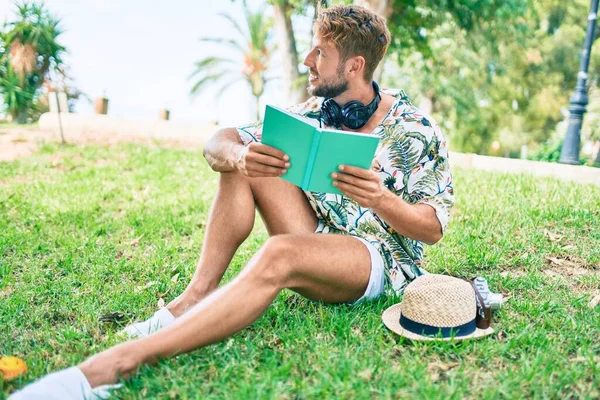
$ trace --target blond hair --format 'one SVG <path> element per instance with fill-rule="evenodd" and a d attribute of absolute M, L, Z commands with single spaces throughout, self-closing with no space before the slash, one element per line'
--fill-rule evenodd
<path fill-rule="evenodd" d="M 366 81 L 371 81 L 376 67 L 383 58 L 387 50 L 391 37 L 384 18 L 377 14 L 363 7 L 354 5 L 338 5 L 327 8 L 320 8 L 314 26 L 314 32 L 327 42 L 332 44 L 340 53 L 342 63 L 354 56 L 361 56 L 365 58 L 365 68 L 364 77 Z"/>

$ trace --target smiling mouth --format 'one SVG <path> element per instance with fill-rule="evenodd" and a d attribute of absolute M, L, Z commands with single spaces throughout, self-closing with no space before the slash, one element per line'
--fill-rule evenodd
<path fill-rule="evenodd" d="M 312 81 L 317 80 L 319 79 L 317 75 L 310 72 L 309 73 L 309 80 Z"/>

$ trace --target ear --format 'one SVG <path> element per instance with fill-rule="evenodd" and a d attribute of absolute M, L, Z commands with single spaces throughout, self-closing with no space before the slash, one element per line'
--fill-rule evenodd
<path fill-rule="evenodd" d="M 354 76 L 358 76 L 362 77 L 363 75 L 364 70 L 366 62 L 363 56 L 356 56 L 347 60 L 347 62 L 346 62 L 348 74 Z"/>

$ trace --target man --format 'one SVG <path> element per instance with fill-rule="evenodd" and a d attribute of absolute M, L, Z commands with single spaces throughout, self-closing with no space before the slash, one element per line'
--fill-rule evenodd
<path fill-rule="evenodd" d="M 280 178 L 294 161 L 278 150 L 260 143 L 260 122 L 236 129 L 221 129 L 205 146 L 204 155 L 210 166 L 219 173 L 219 186 L 209 217 L 201 257 L 191 282 L 183 293 L 148 321 L 129 327 L 126 332 L 141 339 L 120 344 L 89 359 L 78 366 L 49 376 L 28 387 L 15 398 L 26 398 L 27 393 L 55 393 L 67 398 L 74 384 L 84 389 L 84 393 L 93 393 L 93 388 L 131 376 L 141 364 L 193 350 L 223 340 L 252 323 L 265 311 L 282 289 L 289 288 L 310 299 L 331 303 L 353 302 L 374 298 L 388 290 L 401 291 L 407 282 L 421 274 L 422 242 L 433 244 L 441 238 L 453 199 L 446 144 L 435 122 L 419 114 L 402 92 L 380 91 L 372 81 L 373 72 L 385 53 L 390 40 L 384 19 L 358 6 L 336 6 L 319 11 L 312 48 L 303 63 L 309 68 L 309 91 L 314 97 L 290 110 L 311 117 L 322 117 L 324 97 L 339 112 L 325 121 L 344 129 L 379 135 L 380 144 L 371 170 L 344 165 L 332 173 L 333 182 L 345 196 L 305 192 Z M 237 248 L 250 235 L 257 207 L 271 236 L 237 277 L 222 287 L 217 287 Z M 350 101 L 360 101 L 369 110 L 367 119 L 358 124 L 342 117 Z"/>

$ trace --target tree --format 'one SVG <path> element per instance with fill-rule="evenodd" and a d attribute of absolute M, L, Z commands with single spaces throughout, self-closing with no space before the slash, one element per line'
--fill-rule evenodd
<path fill-rule="evenodd" d="M 231 16 L 227 14 L 220 15 L 228 20 L 240 37 L 236 40 L 227 38 L 202 38 L 200 41 L 224 44 L 235 50 L 242 59 L 243 67 L 241 71 L 236 67 L 240 65 L 239 59 L 215 56 L 206 57 L 196 63 L 194 72 L 190 75 L 190 79 L 197 78 L 191 89 L 191 95 L 198 95 L 206 84 L 228 79 L 224 85 L 220 88 L 219 93 L 238 81 L 243 80 L 247 82 L 255 99 L 257 120 L 260 116 L 260 98 L 264 92 L 264 88 L 267 81 L 266 74 L 273 49 L 270 42 L 270 34 L 272 26 L 272 20 L 263 16 L 264 10 L 253 12 L 249 10 L 244 0 L 243 5 L 246 26 L 244 28 Z"/>
<path fill-rule="evenodd" d="M 419 21 L 427 14 L 429 19 L 423 22 L 422 38 L 413 35 L 415 29 L 396 35 L 390 65 L 395 59 L 398 64 L 385 82 L 398 86 L 399 81 L 417 101 L 425 99 L 432 113 L 445 129 L 454 150 L 501 155 L 518 156 L 522 145 L 528 145 L 530 149 L 548 141 L 547 148 L 554 147 L 557 125 L 564 117 L 575 83 L 589 2 L 582 0 L 567 3 L 556 0 L 509 0 L 498 3 L 492 0 L 472 0 L 470 8 L 467 1 L 452 1 L 452 8 L 447 8 L 449 3 L 438 2 L 440 9 L 446 9 L 445 14 L 438 15 L 436 10 L 423 9 L 415 16 L 406 11 L 407 18 Z M 590 71 L 590 83 L 598 76 L 595 62 L 600 60 L 600 53 L 593 53 Z M 444 23 L 435 22 L 445 15 Z M 407 27 L 395 27 L 397 33 Z M 406 20 L 408 27 L 414 24 Z"/>
<path fill-rule="evenodd" d="M 285 93 L 285 99 L 290 104 L 294 104 L 299 103 L 306 98 L 306 92 L 305 88 L 301 88 L 300 81 L 304 77 L 299 70 L 299 59 L 294 31 L 293 29 L 291 15 L 294 10 L 293 4 L 288 0 L 273 0 L 272 4 L 274 12 L 274 17 L 278 43 L 278 48 L 281 53 L 282 60 L 283 86 Z"/>
<path fill-rule="evenodd" d="M 38 3 L 26 1 L 17 5 L 16 20 L 6 23 L 3 31 L 0 35 L 0 86 L 5 106 L 11 118 L 23 124 L 34 104 L 42 92 L 43 85 L 50 80 L 53 72 L 64 76 L 62 55 L 66 52 L 66 48 L 57 42 L 57 38 L 61 35 L 60 20 L 52 16 L 44 7 L 42 3 Z"/>

